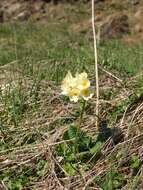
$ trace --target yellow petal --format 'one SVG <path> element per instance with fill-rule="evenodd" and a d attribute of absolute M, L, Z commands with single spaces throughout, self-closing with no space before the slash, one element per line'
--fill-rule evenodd
<path fill-rule="evenodd" d="M 81 91 L 82 90 L 86 89 L 90 87 L 90 81 L 88 80 L 82 80 L 78 82 L 78 87 Z"/>
<path fill-rule="evenodd" d="M 80 90 L 77 88 L 72 88 L 69 92 L 69 96 L 79 96 L 80 94 Z"/>
<path fill-rule="evenodd" d="M 73 84 L 72 84 L 74 80 L 74 79 L 70 71 L 69 71 L 65 77 L 62 82 L 61 88 L 62 92 L 63 95 L 67 95 L 68 94 L 70 89 Z"/>
<path fill-rule="evenodd" d="M 62 84 L 61 86 L 62 94 L 64 95 L 68 95 L 70 89 L 68 85 L 66 84 Z"/>
<path fill-rule="evenodd" d="M 86 89 L 90 87 L 90 82 L 88 78 L 87 77 L 87 73 L 84 72 L 80 74 L 76 74 L 77 84 L 77 89 L 78 87 L 81 91 L 82 90 Z"/>
<path fill-rule="evenodd" d="M 92 98 L 93 94 L 93 92 L 92 94 L 90 89 L 86 89 L 81 91 L 81 95 L 84 100 L 88 100 Z"/>
<path fill-rule="evenodd" d="M 77 102 L 78 102 L 79 98 L 78 96 L 72 96 L 74 97 L 70 97 L 70 101 Z"/>
<path fill-rule="evenodd" d="M 71 88 L 71 90 L 70 90 L 68 95 L 69 95 L 71 101 L 77 102 L 80 96 L 80 90 L 77 88 Z"/>
<path fill-rule="evenodd" d="M 87 73 L 85 72 L 82 73 L 78 74 L 80 73 L 76 73 L 76 78 L 82 79 L 86 79 L 87 77 Z"/>

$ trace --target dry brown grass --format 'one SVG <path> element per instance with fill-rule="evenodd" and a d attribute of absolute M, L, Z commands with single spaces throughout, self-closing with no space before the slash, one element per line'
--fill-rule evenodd
<path fill-rule="evenodd" d="M 135 175 L 133 170 L 128 166 L 128 162 L 131 156 L 135 154 L 139 156 L 140 160 L 143 160 L 143 151 L 142 147 L 143 137 L 143 132 L 142 128 L 143 122 L 143 105 L 142 100 L 138 99 L 135 103 L 126 107 L 125 112 L 118 118 L 110 123 L 112 134 L 103 145 L 101 155 L 96 164 L 88 171 L 83 171 L 82 176 L 78 175 L 72 177 L 68 175 L 60 175 L 64 172 L 66 173 L 61 165 L 63 158 L 57 156 L 55 150 L 56 145 L 62 143 L 69 143 L 62 140 L 63 133 L 69 127 L 67 122 L 70 118 L 71 122 L 75 122 L 79 119 L 74 114 L 78 107 L 77 105 L 70 104 L 69 102 L 65 102 L 61 96 L 59 87 L 54 85 L 54 84 L 43 80 L 38 85 L 37 103 L 38 107 L 33 113 L 32 107 L 34 103 L 29 95 L 32 87 L 34 83 L 32 78 L 24 76 L 20 76 L 20 74 L 12 70 L 12 75 L 7 71 L 7 67 L 3 67 L 3 71 L 4 75 L 1 75 L 2 79 L 1 81 L 7 81 L 9 76 L 15 76 L 15 77 L 10 78 L 11 84 L 18 85 L 17 81 L 20 79 L 21 83 L 20 84 L 25 93 L 27 109 L 23 114 L 23 116 L 19 126 L 15 127 L 9 119 L 7 119 L 7 125 L 5 130 L 1 131 L 0 139 L 6 142 L 11 137 L 13 137 L 10 143 L 15 145 L 10 148 L 8 147 L 0 152 L 0 163 L 1 161 L 0 170 L 1 172 L 7 169 L 17 170 L 19 168 L 26 165 L 30 165 L 35 168 L 36 160 L 43 158 L 49 163 L 49 171 L 46 176 L 45 176 L 38 181 L 32 184 L 29 188 L 46 189 L 50 190 L 61 189 L 93 189 L 100 189 L 93 179 L 98 177 L 104 177 L 112 165 L 116 165 L 118 171 L 126 175 L 125 184 L 123 185 L 123 189 L 130 189 L 132 177 Z M 100 81 L 101 92 L 104 94 L 104 92 L 111 88 L 115 95 L 108 101 L 100 99 L 100 117 L 101 121 L 106 121 L 110 120 L 110 114 L 120 102 L 127 100 L 130 95 L 132 95 L 133 91 L 132 85 L 137 81 L 132 79 L 132 84 L 128 83 L 125 87 L 124 82 L 120 82 L 113 77 L 105 74 Z M 96 100 L 94 97 L 91 103 L 92 106 L 85 113 L 82 128 L 89 135 L 93 138 L 97 137 L 98 133 L 95 129 L 94 120 L 95 116 L 94 109 L 94 105 L 96 104 Z M 32 134 L 38 136 L 37 140 L 31 144 L 25 143 L 25 138 Z M 5 109 L 4 105 L 1 101 L 0 106 L 1 111 Z M 1 185 L 3 189 L 6 189 L 6 184 L 2 181 Z M 142 173 L 142 166 L 138 172 L 139 177 Z M 38 132 L 42 129 L 47 129 L 45 133 Z M 65 119 L 62 127 L 59 121 Z M 109 161 L 113 158 L 117 158 L 111 162 Z"/>

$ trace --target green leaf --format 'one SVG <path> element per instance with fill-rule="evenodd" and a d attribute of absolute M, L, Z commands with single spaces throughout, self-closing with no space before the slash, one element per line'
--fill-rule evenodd
<path fill-rule="evenodd" d="M 74 126 L 70 126 L 68 130 L 64 133 L 63 138 L 64 140 L 68 140 L 74 138 L 76 138 L 78 130 L 81 130 L 79 129 L 78 128 Z"/>
<path fill-rule="evenodd" d="M 64 143 L 61 144 L 56 147 L 56 150 L 59 156 L 65 156 L 67 149 L 67 145 Z"/>
<path fill-rule="evenodd" d="M 130 163 L 130 167 L 133 169 L 138 169 L 139 168 L 141 164 L 141 160 L 140 159 L 137 155 L 133 155 L 129 163 Z"/>
<path fill-rule="evenodd" d="M 112 170 L 108 173 L 107 174 L 103 180 L 102 179 L 101 185 L 104 190 L 110 189 L 114 189 L 121 188 L 122 185 L 124 180 L 124 176 L 120 173 L 116 172 L 118 171 L 112 171 Z"/>
<path fill-rule="evenodd" d="M 95 154 L 101 152 L 102 144 L 101 142 L 98 142 L 94 145 L 96 146 L 94 146 L 90 149 L 90 153 L 93 154 Z"/>
<path fill-rule="evenodd" d="M 72 164 L 68 162 L 66 164 L 65 163 L 63 167 L 66 172 L 71 176 L 72 176 L 76 174 L 76 168 L 75 170 L 76 166 L 75 164 Z"/>

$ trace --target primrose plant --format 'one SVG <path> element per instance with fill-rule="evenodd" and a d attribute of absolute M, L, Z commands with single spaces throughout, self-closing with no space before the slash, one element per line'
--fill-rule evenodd
<path fill-rule="evenodd" d="M 71 102 L 76 103 L 79 101 L 80 110 L 79 113 L 79 119 L 77 123 L 69 126 L 68 129 L 64 131 L 63 136 L 64 143 L 57 146 L 57 152 L 59 156 L 63 156 L 65 158 L 63 163 L 63 167 L 66 172 L 71 175 L 73 175 L 73 169 L 75 173 L 76 172 L 78 167 L 78 172 L 80 172 L 80 166 L 89 159 L 89 156 L 93 153 L 90 153 L 90 149 L 94 146 L 94 142 L 91 137 L 86 134 L 87 133 L 81 130 L 81 125 L 83 120 L 83 116 L 86 106 L 87 101 L 88 101 L 92 98 L 93 94 L 93 89 L 91 88 L 91 84 L 87 74 L 86 72 L 78 73 L 76 73 L 74 77 L 69 70 L 62 82 L 61 87 L 62 94 L 68 97 Z"/>

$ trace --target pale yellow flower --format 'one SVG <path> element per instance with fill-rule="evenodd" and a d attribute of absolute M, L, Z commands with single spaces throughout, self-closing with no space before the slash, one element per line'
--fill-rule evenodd
<path fill-rule="evenodd" d="M 88 78 L 87 77 L 87 73 L 84 72 L 80 74 L 76 74 L 76 78 L 78 87 L 81 91 L 82 90 L 86 89 L 90 87 L 90 82 Z"/>
<path fill-rule="evenodd" d="M 87 77 L 87 73 L 84 72 L 79 74 L 77 73 L 75 77 L 72 76 L 71 72 L 68 72 L 66 76 L 63 81 L 61 86 L 62 94 L 65 95 L 69 96 L 70 100 L 76 102 L 81 98 L 82 98 L 87 101 L 88 100 L 93 96 L 93 94 L 90 89 L 90 82 L 88 78 Z"/>

